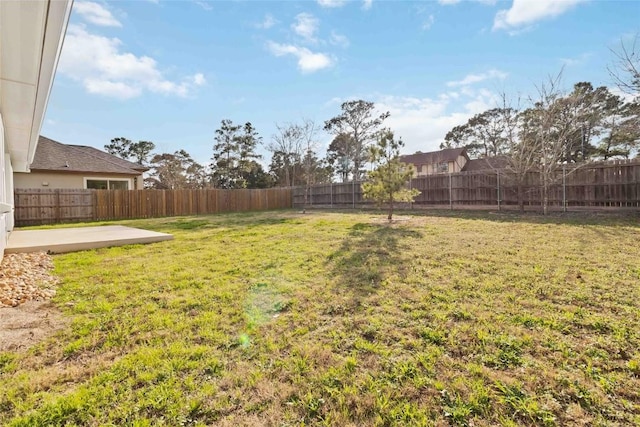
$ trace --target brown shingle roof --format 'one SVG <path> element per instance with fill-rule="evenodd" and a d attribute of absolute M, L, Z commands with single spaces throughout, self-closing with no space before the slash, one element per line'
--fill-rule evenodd
<path fill-rule="evenodd" d="M 455 161 L 458 156 L 468 157 L 467 156 L 465 148 L 451 148 L 432 152 L 422 153 L 417 153 L 409 155 L 404 155 L 400 156 L 400 160 L 405 163 L 410 163 L 416 165 L 426 165 L 443 162 Z"/>
<path fill-rule="evenodd" d="M 509 159 L 504 156 L 498 156 L 496 157 L 490 157 L 470 160 L 464 165 L 463 171 L 477 171 L 490 170 L 503 169 L 509 166 Z"/>
<path fill-rule="evenodd" d="M 71 145 L 63 144 L 40 135 L 33 162 L 31 162 L 30 169 L 36 171 L 56 171 L 79 172 L 111 173 L 135 175 L 139 175 L 144 171 L 148 169 L 143 166 L 124 160 L 89 146 Z"/>

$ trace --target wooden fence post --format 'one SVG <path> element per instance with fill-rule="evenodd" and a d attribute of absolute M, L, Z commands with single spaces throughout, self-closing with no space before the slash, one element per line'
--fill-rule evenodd
<path fill-rule="evenodd" d="M 453 174 L 449 173 L 449 192 L 450 210 L 454 209 L 453 208 L 452 191 L 452 175 Z"/>
<path fill-rule="evenodd" d="M 61 221 L 61 217 L 60 196 L 60 189 L 56 189 L 55 192 L 55 223 L 60 223 Z"/>
<path fill-rule="evenodd" d="M 352 182 L 352 208 L 355 209 L 355 176 Z"/>
<path fill-rule="evenodd" d="M 497 199 L 498 209 L 500 212 L 501 208 L 501 198 L 500 179 L 500 171 L 498 170 L 496 170 L 497 176 Z"/>
<path fill-rule="evenodd" d="M 567 212 L 566 192 L 566 167 L 564 164 L 562 169 L 563 173 L 563 212 Z"/>

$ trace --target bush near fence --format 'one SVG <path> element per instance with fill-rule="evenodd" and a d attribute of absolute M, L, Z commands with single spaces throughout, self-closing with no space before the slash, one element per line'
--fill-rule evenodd
<path fill-rule="evenodd" d="M 520 181 L 523 206 L 528 210 L 541 209 L 542 201 L 541 176 L 536 172 L 531 172 L 519 177 L 503 170 L 486 171 L 424 176 L 412 179 L 408 186 L 420 190 L 413 207 L 426 206 L 457 208 L 499 208 L 516 209 L 519 203 L 517 182 Z M 559 169 L 552 180 L 553 184 L 549 189 L 549 206 L 554 209 L 640 208 L 640 160 L 632 160 L 590 164 L 573 169 Z M 305 205 L 305 192 L 307 205 L 321 207 L 360 207 L 374 204 L 362 197 L 360 182 L 314 185 L 310 187 L 296 187 L 293 192 L 293 204 L 298 207 Z"/>
<path fill-rule="evenodd" d="M 75 189 L 15 189 L 15 226 L 50 224 L 69 222 L 128 219 L 176 216 L 291 208 L 292 204 L 292 190 L 288 188 L 274 188 L 270 189 L 255 189 L 223 190 L 219 189 L 177 190 L 97 190 Z"/>

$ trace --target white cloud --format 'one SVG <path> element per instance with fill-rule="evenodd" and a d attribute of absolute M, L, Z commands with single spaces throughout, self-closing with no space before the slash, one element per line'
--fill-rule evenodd
<path fill-rule="evenodd" d="M 373 2 L 373 0 L 363 0 L 362 8 L 363 10 L 367 10 L 371 9 Z"/>
<path fill-rule="evenodd" d="M 194 3 L 199 6 L 203 9 L 207 11 L 209 11 L 213 10 L 213 7 L 212 3 L 209 2 L 204 0 L 196 0 Z"/>
<path fill-rule="evenodd" d="M 513 0 L 512 8 L 498 11 L 494 20 L 493 30 L 505 29 L 506 30 L 523 27 L 530 25 L 540 20 L 559 16 L 585 0 L 537 0 L 533 1 L 529 0 Z"/>
<path fill-rule="evenodd" d="M 614 95 L 618 96 L 626 103 L 630 103 L 637 99 L 639 102 L 640 100 L 640 92 L 633 94 L 623 91 L 619 88 L 615 86 L 611 87 L 608 87 L 608 90 Z"/>
<path fill-rule="evenodd" d="M 332 30 L 331 33 L 330 37 L 329 42 L 333 45 L 339 46 L 344 48 L 348 47 L 350 43 L 348 38 L 347 37 Z"/>
<path fill-rule="evenodd" d="M 459 93 L 444 93 L 435 98 L 420 98 L 396 96 L 378 96 L 376 102 L 376 109 L 381 112 L 389 111 L 391 115 L 385 122 L 385 126 L 391 127 L 397 137 L 402 137 L 405 147 L 403 154 L 407 154 L 419 151 L 425 152 L 438 150 L 447 132 L 457 125 L 463 124 L 472 116 L 493 107 L 496 103 L 495 95 L 486 90 L 480 90 L 474 92 L 461 101 Z"/>
<path fill-rule="evenodd" d="M 112 13 L 99 3 L 84 1 L 81 1 L 74 3 L 73 10 L 89 23 L 101 26 L 106 26 L 121 27 L 122 25 L 112 14 Z"/>
<path fill-rule="evenodd" d="M 193 81 L 193 83 L 197 86 L 201 86 L 205 84 L 206 84 L 206 80 L 203 74 L 201 73 L 197 73 L 192 77 Z"/>
<path fill-rule="evenodd" d="M 317 0 L 317 2 L 321 7 L 328 8 L 334 8 L 341 7 L 346 4 L 346 0 Z"/>
<path fill-rule="evenodd" d="M 469 74 L 461 80 L 457 81 L 451 81 L 447 82 L 447 86 L 450 87 L 467 86 L 487 80 L 496 78 L 502 80 L 503 80 L 509 75 L 506 73 L 496 69 L 492 69 L 484 73 L 476 74 Z"/>
<path fill-rule="evenodd" d="M 292 30 L 298 35 L 302 37 L 306 40 L 310 42 L 317 42 L 315 35 L 317 31 L 319 26 L 319 20 L 312 15 L 308 13 L 301 13 L 295 16 L 295 22 L 291 26 Z"/>
<path fill-rule="evenodd" d="M 584 53 L 572 58 L 561 58 L 560 60 L 564 66 L 574 66 L 581 65 L 587 62 L 589 58 L 593 56 L 593 54 L 591 53 Z"/>
<path fill-rule="evenodd" d="M 204 75 L 200 73 L 185 78 L 180 81 L 169 81 L 158 68 L 155 60 L 147 56 L 137 56 L 132 53 L 121 51 L 122 42 L 116 38 L 110 38 L 89 33 L 84 26 L 70 25 L 67 31 L 65 42 L 58 69 L 61 73 L 82 84 L 89 93 L 98 94 L 123 99 L 129 99 L 140 95 L 145 91 L 167 95 L 188 96 L 196 86 L 200 86 L 206 83 Z"/>
<path fill-rule="evenodd" d="M 323 69 L 328 68 L 334 65 L 334 60 L 326 54 L 313 52 L 304 47 L 292 45 L 281 44 L 269 41 L 266 46 L 270 52 L 277 57 L 292 55 L 298 59 L 298 68 L 304 73 L 311 73 Z"/>
<path fill-rule="evenodd" d="M 276 25 L 279 22 L 270 14 L 266 14 L 262 22 L 255 24 L 256 28 L 263 29 L 268 29 Z"/>
<path fill-rule="evenodd" d="M 432 26 L 435 21 L 434 15 L 432 14 L 423 22 L 422 27 L 423 30 L 429 30 Z"/>
<path fill-rule="evenodd" d="M 438 3 L 442 5 L 453 5 L 457 4 L 461 2 L 461 0 L 438 0 Z M 489 5 L 491 6 L 496 4 L 498 0 L 471 0 L 485 5 Z"/>

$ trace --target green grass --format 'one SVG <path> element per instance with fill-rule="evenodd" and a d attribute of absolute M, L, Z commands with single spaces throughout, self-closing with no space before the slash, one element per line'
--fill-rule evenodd
<path fill-rule="evenodd" d="M 410 221 L 387 225 L 379 214 L 268 212 L 119 222 L 174 234 L 176 240 L 149 245 L 136 245 L 55 256 L 56 272 L 63 280 L 54 301 L 71 321 L 58 335 L 22 354 L 0 353 L 0 424 L 9 426 L 104 425 L 158 426 L 163 425 L 279 426 L 296 425 L 474 425 L 639 425 L 640 417 L 640 228 L 635 218 L 514 216 L 476 213 L 412 216 Z"/>

